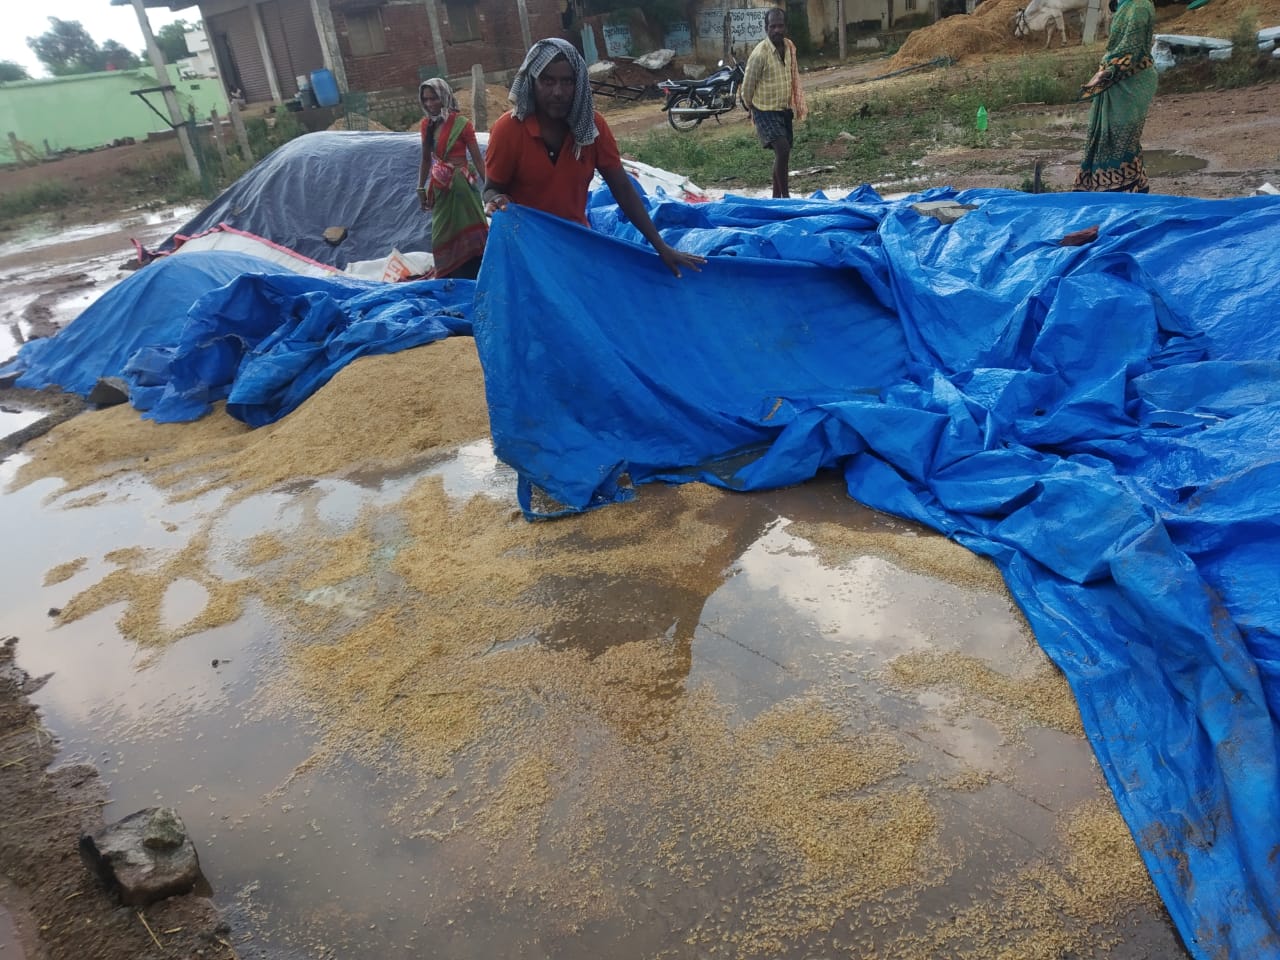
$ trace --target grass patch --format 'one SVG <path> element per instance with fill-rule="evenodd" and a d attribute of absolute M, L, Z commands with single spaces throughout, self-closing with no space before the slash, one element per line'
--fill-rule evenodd
<path fill-rule="evenodd" d="M 86 189 L 55 181 L 38 183 L 30 187 L 0 195 L 0 220 L 8 221 L 15 218 L 64 209 L 88 198 Z"/>
<path fill-rule="evenodd" d="M 1096 69 L 1097 51 L 1087 49 L 1027 56 L 980 71 L 955 68 L 893 80 L 810 94 L 810 118 L 798 127 L 791 160 L 792 170 L 824 167 L 824 181 L 847 184 L 892 182 L 911 175 L 913 163 L 930 151 L 951 146 L 974 148 L 1003 145 L 1008 130 L 1001 131 L 1000 111 L 1020 103 L 1068 104 L 1077 101 L 1080 84 Z M 649 132 L 644 137 L 624 140 L 623 149 L 644 162 L 683 173 L 699 184 L 761 186 L 769 182 L 772 154 L 761 149 L 750 127 L 740 122 L 718 128 L 712 121 L 684 134 L 664 129 Z M 973 129 L 980 104 L 992 115 L 988 132 Z"/>

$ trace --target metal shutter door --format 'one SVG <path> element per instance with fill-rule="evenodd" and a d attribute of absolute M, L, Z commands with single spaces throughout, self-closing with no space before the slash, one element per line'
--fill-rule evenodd
<path fill-rule="evenodd" d="M 248 8 L 244 7 L 224 14 L 208 17 L 208 24 L 212 35 L 211 39 L 228 87 L 233 86 L 237 73 L 246 102 L 270 101 L 272 96 L 263 61 L 255 36 Z M 229 54 L 234 63 L 220 62 Z M 226 44 L 220 45 L 217 38 L 225 36 Z"/>
<path fill-rule="evenodd" d="M 296 78 L 310 73 L 325 66 L 318 33 L 309 0 L 270 0 L 259 7 L 275 67 L 282 96 L 289 97 L 297 93 L 298 86 Z"/>

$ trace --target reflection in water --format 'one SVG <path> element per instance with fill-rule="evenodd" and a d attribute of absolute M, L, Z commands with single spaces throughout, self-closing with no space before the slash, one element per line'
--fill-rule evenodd
<path fill-rule="evenodd" d="M 1005 594 L 930 577 L 886 555 L 819 542 L 824 523 L 878 542 L 922 535 L 847 501 L 836 477 L 762 495 L 712 494 L 691 501 L 677 488 L 643 488 L 635 508 L 676 524 L 694 508 L 702 530 L 721 534 L 691 552 L 679 578 L 663 579 L 663 564 L 611 567 L 603 558 L 645 548 L 657 534 L 602 527 L 605 514 L 533 528 L 514 518 L 514 478 L 480 442 L 397 473 L 347 475 L 278 488 L 225 507 L 222 493 L 176 503 L 136 477 L 108 481 L 65 496 L 49 481 L 0 495 L 0 524 L 23 549 L 0 554 L 0 608 L 26 670 L 55 675 L 37 697 L 68 754 L 98 761 L 112 789 L 111 817 L 160 801 L 180 808 L 218 897 L 258 939 L 264 953 L 343 958 L 673 957 L 724 951 L 743 956 L 894 955 L 894 936 L 953 915 L 1004 871 L 1014 871 L 1057 843 L 1057 814 L 1099 794 L 1099 782 L 1083 741 L 1054 731 L 1015 729 L 968 697 L 942 687 L 905 687 L 887 680 L 886 668 L 903 653 L 964 652 L 1015 678 L 1044 667 Z M 430 476 L 444 488 L 443 512 L 489 497 L 513 526 L 503 559 L 513 569 L 573 555 L 581 565 L 534 581 L 518 601 L 544 613 L 534 629 L 463 648 L 469 672 L 393 675 L 398 660 L 372 666 L 352 637 L 375 617 L 401 617 L 395 642 L 424 650 L 440 641 L 426 617 L 454 599 L 442 593 L 411 617 L 396 559 L 414 551 L 447 565 L 459 559 L 397 513 Z M 332 631 L 284 616 L 267 590 L 236 621 L 151 649 L 123 642 L 115 625 L 120 603 L 57 626 L 47 613 L 104 578 L 125 547 L 135 563 L 158 562 L 204 532 L 213 577 L 275 579 L 289 569 L 291 545 L 371 540 L 347 578 L 308 587 L 309 569 L 279 587 L 305 607 L 337 611 Z M 307 679 L 290 660 L 300 647 L 333 673 L 355 717 L 368 721 L 427 700 L 438 724 L 466 719 L 449 711 L 459 678 L 480 684 L 481 722 L 496 724 L 493 745 L 452 755 L 449 767 L 423 780 L 408 752 L 416 721 L 408 716 L 375 756 L 342 754 L 326 737 L 336 719 L 266 695 Z M 901 903 L 847 900 L 805 928 L 794 864 L 778 857 L 779 844 L 819 873 L 865 884 L 907 867 L 875 860 L 895 845 L 869 831 L 932 833 L 937 876 L 897 890 Z M 191 620 L 209 596 L 204 580 L 179 578 L 156 600 L 170 628 Z M 825 863 L 823 850 L 866 850 L 867 865 Z M 85 557 L 66 581 L 43 587 L 42 572 Z M 482 530 L 463 529 L 459 551 L 484 549 Z M 501 753 L 503 723 L 529 722 L 510 734 L 519 751 Z M 1170 934 L 1154 922 L 1141 935 L 1162 946 Z M 764 836 L 732 831 L 741 823 L 767 824 Z M 652 661 L 638 659 L 633 647 L 660 651 Z"/>

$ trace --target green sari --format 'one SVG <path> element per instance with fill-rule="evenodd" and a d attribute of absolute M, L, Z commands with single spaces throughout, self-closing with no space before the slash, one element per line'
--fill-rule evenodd
<path fill-rule="evenodd" d="M 1099 85 L 1083 88 L 1082 99 L 1092 99 L 1085 152 L 1074 190 L 1147 193 L 1149 184 L 1144 166 L 1140 141 L 1146 118 L 1155 94 L 1157 79 L 1151 54 L 1155 17 L 1152 0 L 1122 0 L 1112 20 L 1107 50 L 1100 64 L 1104 76 Z"/>
<path fill-rule="evenodd" d="M 432 276 L 445 278 L 471 260 L 482 255 L 487 239 L 488 227 L 480 195 L 473 185 L 467 158 L 467 149 L 464 133 L 470 129 L 470 122 L 459 113 L 453 112 L 443 123 L 432 149 L 430 174 L 427 186 L 427 196 L 432 212 L 432 249 L 434 261 Z"/>

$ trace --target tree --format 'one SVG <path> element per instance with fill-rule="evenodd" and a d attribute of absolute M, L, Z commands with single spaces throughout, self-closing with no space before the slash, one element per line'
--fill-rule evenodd
<path fill-rule="evenodd" d="M 86 65 L 99 51 L 96 43 L 78 21 L 65 21 L 55 17 L 49 17 L 50 29 L 39 37 L 27 38 L 27 44 L 52 75 L 57 76 L 86 72 L 90 69 Z"/>
<path fill-rule="evenodd" d="M 26 69 L 20 64 L 13 61 L 5 60 L 0 60 L 0 82 L 5 82 L 31 79 Z"/>
<path fill-rule="evenodd" d="M 101 71 L 107 69 L 129 69 L 142 65 L 140 58 L 115 40 L 108 40 L 100 48 L 79 21 L 67 21 L 49 16 L 50 30 L 38 37 L 26 39 L 28 45 L 53 76 L 63 76 Z"/>
<path fill-rule="evenodd" d="M 174 63 L 191 55 L 186 43 L 185 33 L 193 29 L 192 25 L 183 19 L 162 26 L 155 36 L 156 41 L 164 57 L 166 63 Z"/>
<path fill-rule="evenodd" d="M 115 69 L 132 69 L 142 65 L 142 61 L 139 56 L 114 40 L 107 40 L 100 49 L 96 69 L 100 70 Z"/>

